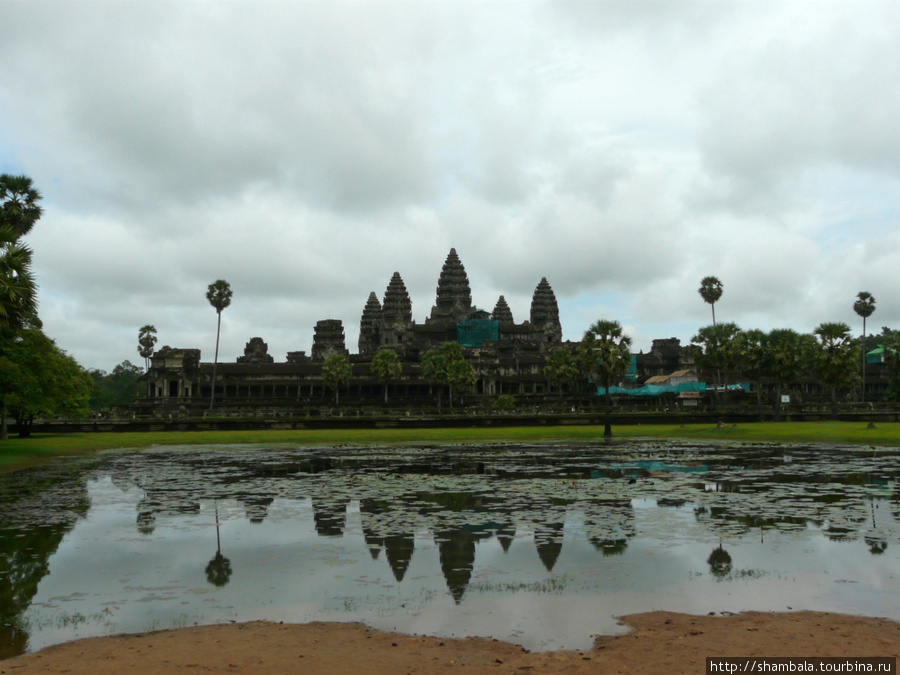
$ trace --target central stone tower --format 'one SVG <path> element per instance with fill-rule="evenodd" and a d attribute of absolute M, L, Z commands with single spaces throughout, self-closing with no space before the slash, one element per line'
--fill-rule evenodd
<path fill-rule="evenodd" d="M 439 322 L 456 322 L 461 317 L 474 311 L 469 283 L 464 267 L 457 254 L 455 248 L 451 248 L 444 264 L 439 278 L 436 295 L 436 302 L 426 323 Z"/>

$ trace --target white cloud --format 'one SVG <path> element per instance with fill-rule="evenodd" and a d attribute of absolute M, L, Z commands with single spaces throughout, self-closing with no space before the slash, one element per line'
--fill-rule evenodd
<path fill-rule="evenodd" d="M 0 4 L 0 149 L 4 171 L 29 174 L 44 194 L 46 214 L 32 234 L 46 331 L 86 366 L 109 369 L 126 358 L 135 360 L 138 327 L 156 324 L 161 343 L 212 351 L 215 316 L 204 297 L 207 283 L 225 277 L 236 294 L 223 319 L 223 359 L 234 359 L 253 335 L 265 338 L 277 360 L 292 350 L 309 350 L 316 320 L 342 318 L 353 350 L 359 317 L 370 290 L 381 297 L 394 270 L 406 281 L 418 322 L 429 314 L 440 269 L 451 246 L 466 264 L 475 303 L 490 310 L 503 293 L 518 320 L 527 319 L 534 286 L 546 275 L 560 302 L 565 336 L 575 340 L 598 315 L 619 320 L 634 331 L 636 347 L 646 349 L 653 337 L 691 337 L 710 312 L 695 291 L 703 275 L 716 274 L 726 284 L 719 313 L 747 328 L 789 326 L 808 331 L 825 319 L 853 322 L 852 300 L 863 289 L 879 301 L 872 326 L 900 324 L 900 304 L 891 298 L 898 261 L 898 142 L 899 9 L 890 2 L 771 3 L 711 2 L 506 3 L 412 2 L 348 3 L 96 1 L 9 0 Z"/>

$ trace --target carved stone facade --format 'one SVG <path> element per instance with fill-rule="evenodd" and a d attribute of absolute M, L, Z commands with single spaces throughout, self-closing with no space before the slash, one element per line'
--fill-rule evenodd
<path fill-rule="evenodd" d="M 359 355 L 373 355 L 379 348 L 389 347 L 409 359 L 417 359 L 427 350 L 447 341 L 457 341 L 468 346 L 461 334 L 462 326 L 470 335 L 473 321 L 492 321 L 496 323 L 496 331 L 484 330 L 484 334 L 497 334 L 496 341 L 530 342 L 546 346 L 562 343 L 562 331 L 556 297 L 546 278 L 542 278 L 535 290 L 531 308 L 531 321 L 516 324 L 505 298 L 501 295 L 492 313 L 477 309 L 473 304 L 470 286 L 465 268 L 455 249 L 451 249 L 445 261 L 438 280 L 435 303 L 423 324 L 417 324 L 412 318 L 411 301 L 399 273 L 395 272 L 388 285 L 380 311 L 377 296 L 372 292 L 363 310 L 360 322 Z M 481 347 L 491 347 L 480 342 Z"/>
<path fill-rule="evenodd" d="M 327 357 L 336 353 L 348 355 L 353 373 L 340 401 L 359 405 L 382 404 L 385 384 L 372 375 L 371 362 L 378 349 L 390 349 L 399 355 L 403 373 L 388 384 L 392 401 L 399 405 L 429 405 L 434 399 L 434 388 L 421 377 L 421 359 L 426 351 L 450 340 L 463 345 L 467 361 L 474 367 L 476 378 L 473 394 L 493 397 L 502 394 L 539 400 L 551 393 L 544 371 L 547 354 L 558 348 L 576 353 L 577 343 L 563 342 L 557 299 L 546 277 L 541 279 L 534 291 L 528 320 L 517 324 L 504 296 L 499 296 L 492 313 L 474 306 L 467 273 L 456 250 L 451 248 L 438 278 L 435 302 L 423 324 L 415 322 L 409 293 L 398 271 L 392 275 L 381 302 L 373 291 L 362 309 L 357 355 L 348 354 L 342 320 L 329 319 L 316 322 L 310 356 L 303 351 L 289 351 L 284 362 L 275 362 L 262 338 L 254 336 L 234 363 L 219 363 L 216 370 L 215 399 L 227 408 L 291 407 L 323 405 L 335 399 L 322 378 L 322 367 Z M 149 395 L 142 403 L 150 407 L 171 403 L 191 410 L 208 406 L 213 384 L 213 363 L 200 363 L 199 349 L 172 349 L 167 347 L 154 354 L 150 370 L 144 377 Z M 638 356 L 638 363 L 651 375 L 685 368 L 684 358 L 688 353 L 674 341 L 655 341 L 650 354 Z M 577 391 L 588 392 L 587 381 Z"/>
<path fill-rule="evenodd" d="M 341 320 L 328 319 L 318 321 L 315 327 L 314 334 L 314 338 L 311 355 L 314 360 L 324 360 L 336 353 L 349 355 L 348 351 L 345 347 L 345 341 L 343 325 Z"/>
<path fill-rule="evenodd" d="M 274 357 L 268 354 L 268 346 L 261 337 L 254 337 L 246 344 L 245 348 L 244 355 L 237 358 L 237 363 L 254 363 L 263 364 L 274 363 Z"/>

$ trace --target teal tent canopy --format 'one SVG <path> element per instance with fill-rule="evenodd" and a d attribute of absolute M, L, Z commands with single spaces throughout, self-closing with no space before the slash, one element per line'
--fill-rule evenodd
<path fill-rule="evenodd" d="M 631 396 L 645 396 L 649 397 L 667 394 L 672 394 L 676 395 L 687 392 L 706 392 L 706 382 L 687 382 L 675 385 L 647 385 L 632 389 L 628 389 L 615 386 L 610 387 L 610 394 L 621 394 Z M 597 395 L 605 395 L 606 389 L 602 387 L 597 387 Z"/>

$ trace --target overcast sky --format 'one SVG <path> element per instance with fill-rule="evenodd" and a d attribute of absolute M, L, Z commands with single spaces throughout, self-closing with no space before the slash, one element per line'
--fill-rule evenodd
<path fill-rule="evenodd" d="M 725 285 L 715 318 L 749 328 L 789 327 L 809 333 L 822 321 L 845 321 L 862 333 L 852 305 L 859 291 L 870 291 L 878 301 L 868 329 L 900 325 L 900 2 L 677 2 L 496 2 L 94 1 L 2 0 L 0 12 L 0 172 L 30 175 L 43 194 L 44 216 L 30 233 L 45 331 L 85 367 L 107 370 L 126 359 L 138 364 L 137 329 L 153 323 L 162 346 L 199 348 L 212 361 L 217 316 L 204 297 L 208 284 L 221 277 L 231 283 L 235 298 L 223 314 L 220 359 L 233 362 L 251 337 L 262 336 L 277 362 L 293 350 L 310 350 L 316 320 L 342 319 L 349 349 L 356 353 L 360 315 L 371 290 L 381 299 L 394 270 L 402 274 L 420 324 L 430 314 L 440 269 L 454 246 L 468 273 L 475 305 L 490 310 L 503 293 L 517 322 L 527 319 L 534 288 L 545 275 L 559 300 L 564 339 L 577 340 L 597 318 L 618 319 L 644 352 L 654 338 L 679 337 L 685 344 L 712 316 L 697 292 L 702 277 L 715 274 Z"/>

